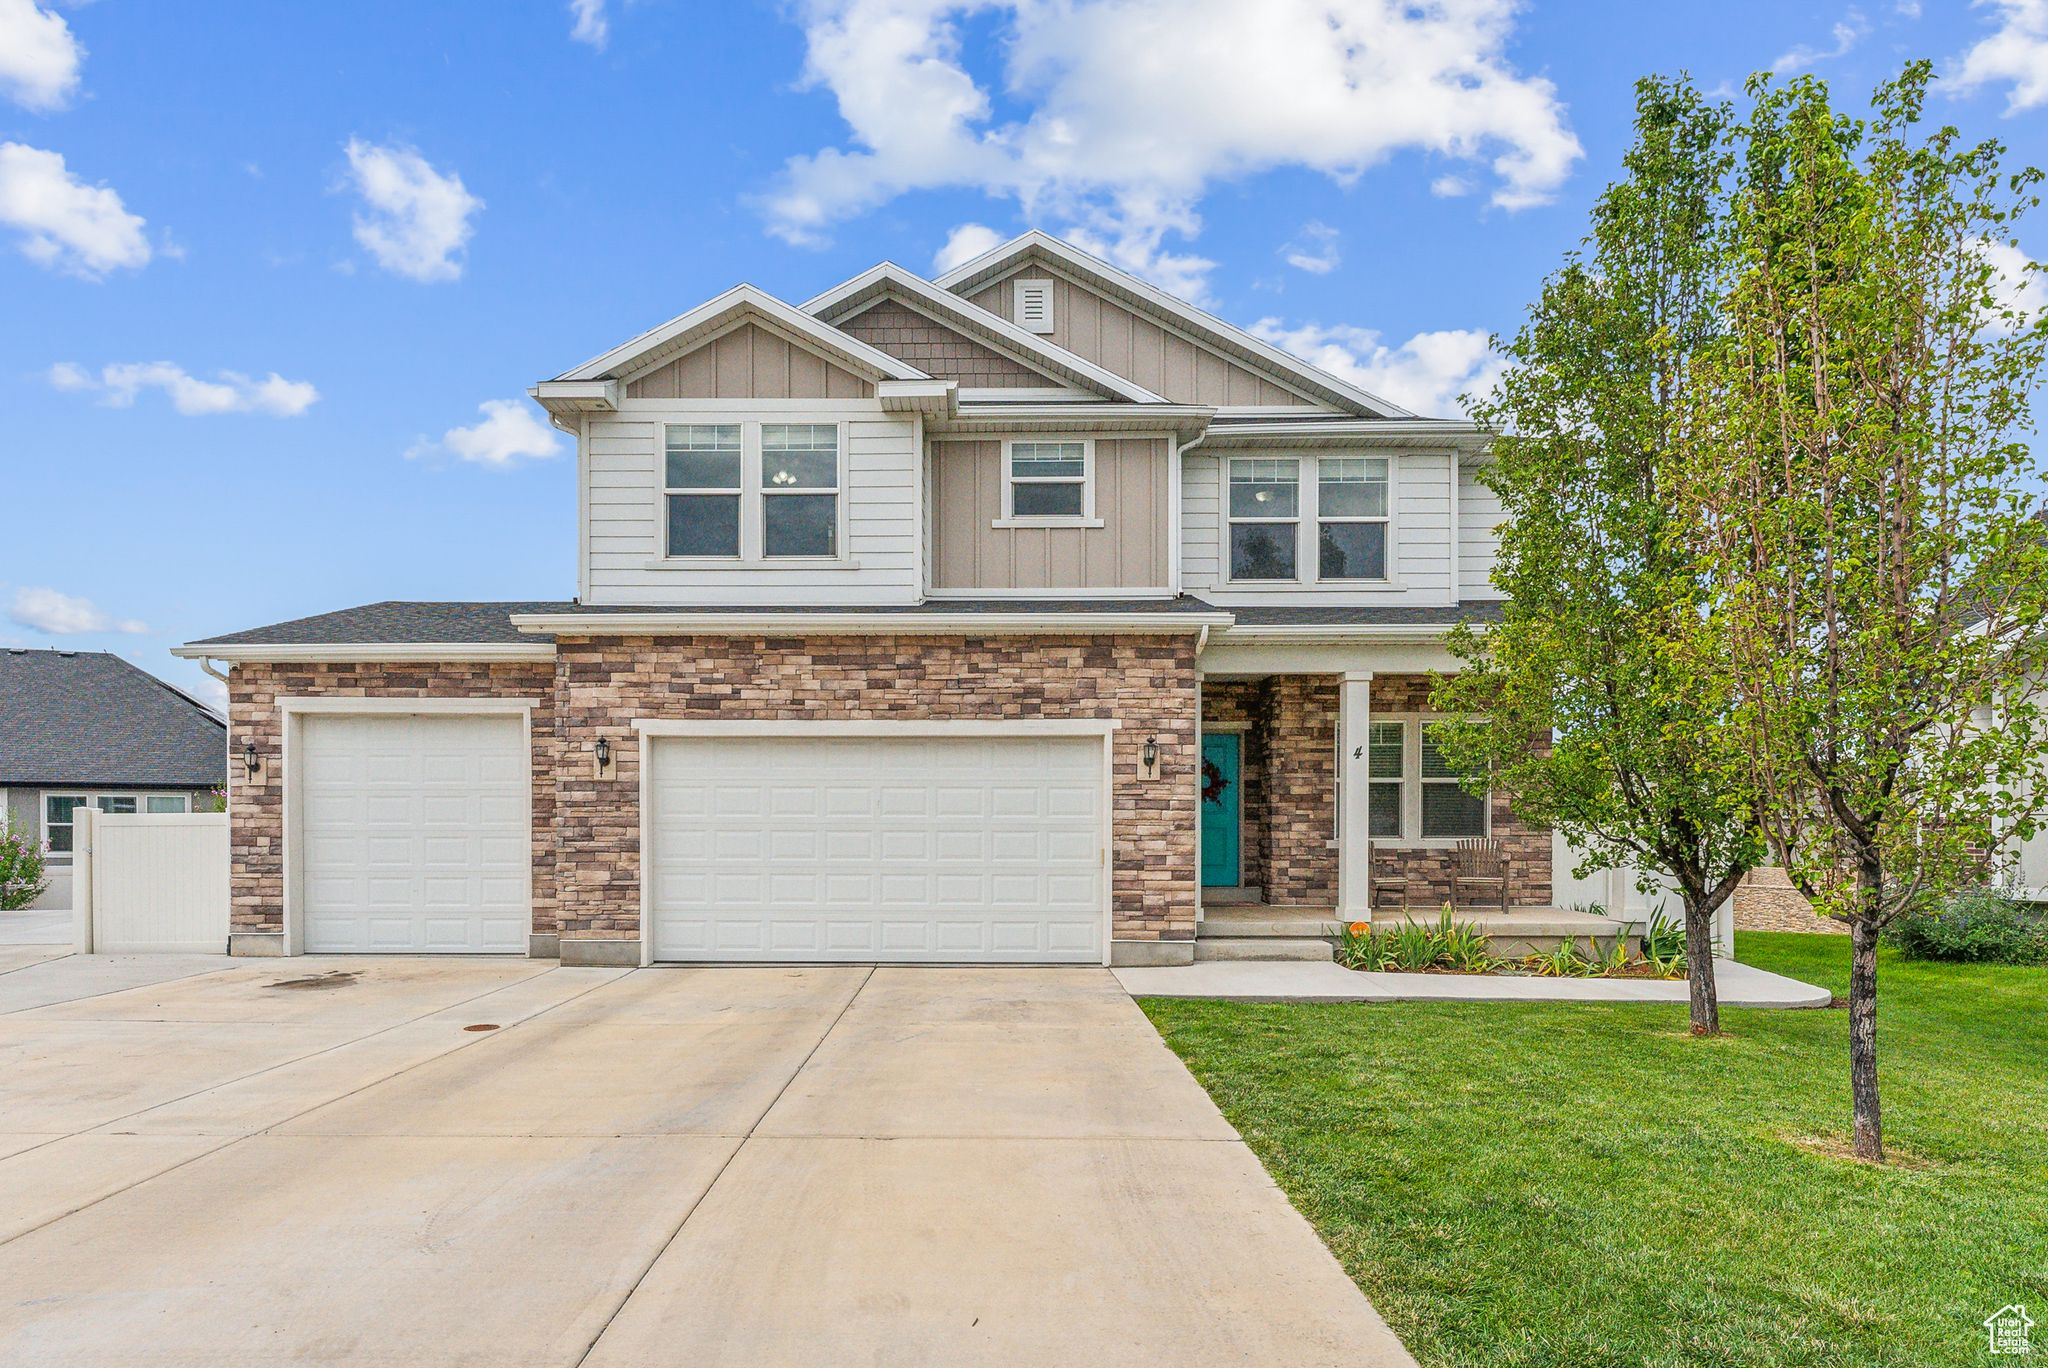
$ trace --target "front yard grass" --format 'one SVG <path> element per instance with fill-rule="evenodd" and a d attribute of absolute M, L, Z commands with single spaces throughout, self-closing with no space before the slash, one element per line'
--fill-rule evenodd
<path fill-rule="evenodd" d="M 1682 1004 L 1264 1004 L 1147 998 L 1141 1006 L 1424 1365 L 1922 1365 L 1994 1363 L 1979 1322 L 2008 1303 L 2024 1303 L 2048 1327 L 2048 969 L 1909 963 L 1886 951 L 1880 972 L 1879 1050 L 1890 1166 L 1881 1170 L 1849 1159 L 1846 1012 L 1725 1009 L 1722 1039 L 1692 1040 Z M 1740 959 L 1845 993 L 1847 937 L 1743 933 Z"/>

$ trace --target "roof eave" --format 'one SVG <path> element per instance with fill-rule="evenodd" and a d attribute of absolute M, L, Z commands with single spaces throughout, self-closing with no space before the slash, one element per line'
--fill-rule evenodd
<path fill-rule="evenodd" d="M 552 643 L 536 640 L 511 643 L 410 642 L 322 643 L 189 643 L 171 648 L 172 656 L 194 660 L 212 659 L 233 663 L 401 663 L 426 662 L 481 663 L 553 660 L 555 653 Z"/>
<path fill-rule="evenodd" d="M 725 635 L 799 631 L 807 634 L 994 635 L 1061 635 L 1107 631 L 1130 633 L 1189 633 L 1219 629 L 1233 620 L 1228 613 L 1164 612 L 1015 613 L 1001 612 L 941 613 L 842 612 L 814 613 L 791 611 L 698 613 L 657 611 L 590 614 L 514 614 L 510 620 L 518 630 L 560 636 L 677 635 Z"/>

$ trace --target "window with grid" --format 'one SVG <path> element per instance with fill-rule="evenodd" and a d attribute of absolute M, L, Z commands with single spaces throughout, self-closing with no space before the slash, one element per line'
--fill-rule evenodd
<path fill-rule="evenodd" d="M 1406 724 L 1399 722 L 1375 722 L 1370 724 L 1367 751 L 1368 800 L 1368 832 L 1375 839 L 1399 839 L 1402 833 L 1403 786 L 1406 758 Z"/>
<path fill-rule="evenodd" d="M 761 426 L 761 500 L 762 556 L 767 557 L 831 557 L 837 554 L 839 475 L 838 428 L 833 424 L 770 424 Z"/>
<path fill-rule="evenodd" d="M 1483 837 L 1487 834 L 1487 800 L 1464 791 L 1458 776 L 1441 755 L 1433 735 L 1434 727 L 1422 727 L 1420 742 L 1420 834 L 1425 839 L 1441 839 Z"/>
<path fill-rule="evenodd" d="M 1017 442 L 1010 444 L 1008 468 L 1009 517 L 1032 519 L 1081 519 L 1087 516 L 1087 453 L 1084 441 L 1060 442 Z"/>
<path fill-rule="evenodd" d="M 1299 534 L 1299 461 L 1292 458 L 1239 458 L 1229 462 L 1228 501 L 1230 576 L 1233 580 L 1292 580 L 1296 578 Z"/>
<path fill-rule="evenodd" d="M 1322 580 L 1383 580 L 1387 578 L 1389 464 L 1386 458 L 1345 457 L 1319 459 L 1317 480 L 1318 578 Z"/>
<path fill-rule="evenodd" d="M 679 424 L 666 429 L 665 470 L 666 554 L 673 557 L 738 557 L 740 553 L 740 509 L 742 497 L 741 427 L 737 424 Z"/>

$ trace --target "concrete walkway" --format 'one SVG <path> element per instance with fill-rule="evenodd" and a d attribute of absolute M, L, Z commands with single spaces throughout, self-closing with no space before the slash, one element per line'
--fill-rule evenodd
<path fill-rule="evenodd" d="M 818 968 L 566 969 L 524 960 L 318 959 L 263 961 L 71 958 L 17 965 L 0 982 L 0 1363 L 501 1364 L 1412 1364 L 1412 1360 L 1107 971 Z"/>
<path fill-rule="evenodd" d="M 1689 999 L 1686 982 L 1633 979 L 1542 978 L 1530 976 L 1360 972 L 1327 962 L 1214 962 L 1172 967 L 1118 969 L 1112 972 L 1132 996 L 1190 997 L 1258 1001 L 1302 1001 L 1645 1002 L 1684 1003 Z M 1734 961 L 1716 959 L 1716 980 L 1721 1006 L 1789 1009 L 1826 1007 L 1832 997 L 1827 990 Z"/>

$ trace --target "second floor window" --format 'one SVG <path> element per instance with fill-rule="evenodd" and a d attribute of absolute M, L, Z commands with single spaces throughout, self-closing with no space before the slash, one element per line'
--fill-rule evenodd
<path fill-rule="evenodd" d="M 1087 444 L 1080 441 L 1017 441 L 1009 445 L 1007 481 L 1008 518 L 1034 520 L 1083 520 L 1089 516 Z"/>
<path fill-rule="evenodd" d="M 1389 579 L 1390 502 L 1390 463 L 1386 457 L 1235 457 L 1227 462 L 1228 575 L 1235 582 L 1312 582 L 1385 581 Z"/>
<path fill-rule="evenodd" d="M 1296 579 L 1299 532 L 1299 461 L 1291 458 L 1231 460 L 1228 497 L 1230 577 L 1234 580 L 1289 580 Z"/>
<path fill-rule="evenodd" d="M 825 559 L 839 556 L 841 481 L 839 427 L 828 423 L 673 424 L 666 427 L 663 489 L 666 555 L 670 557 L 736 560 Z"/>

